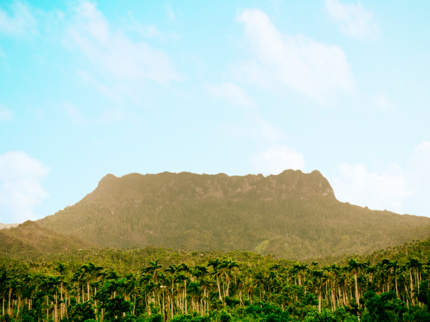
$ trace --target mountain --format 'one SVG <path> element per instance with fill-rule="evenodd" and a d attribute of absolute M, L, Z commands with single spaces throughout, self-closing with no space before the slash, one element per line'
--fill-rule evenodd
<path fill-rule="evenodd" d="M 42 227 L 34 222 L 28 221 L 20 225 L 9 229 L 0 230 L 0 255 L 21 258 L 33 259 L 38 257 L 43 254 L 56 253 L 63 253 L 74 250 L 91 246 L 91 244 L 73 236 L 67 236 L 56 233 L 46 227 Z"/>
<path fill-rule="evenodd" d="M 224 174 L 210 175 L 201 175 L 189 173 L 131 174 L 119 178 L 112 175 L 105 176 L 99 183 L 96 189 L 76 204 L 38 221 L 41 226 L 49 228 L 58 233 L 72 235 L 99 246 L 119 248 L 143 247 L 147 245 L 162 246 L 177 249 L 184 247 L 190 250 L 246 250 L 264 254 L 270 253 L 285 258 L 299 260 L 310 258 L 348 254 L 361 254 L 396 245 L 415 239 L 423 239 L 430 236 L 430 218 L 407 215 L 401 215 L 386 211 L 376 211 L 340 202 L 335 197 L 334 192 L 328 181 L 317 170 L 307 174 L 300 171 L 287 170 L 278 175 L 265 176 L 261 175 L 229 176 Z"/>
<path fill-rule="evenodd" d="M 2 229 L 6 229 L 18 226 L 20 224 L 4 224 L 0 223 L 0 230 Z"/>

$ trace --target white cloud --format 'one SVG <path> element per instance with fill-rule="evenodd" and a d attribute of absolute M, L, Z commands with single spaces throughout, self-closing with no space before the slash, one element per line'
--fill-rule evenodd
<path fill-rule="evenodd" d="M 8 12 L 0 7 L 0 33 L 3 33 L 15 36 L 21 35 L 32 34 L 37 34 L 37 23 L 35 19 L 27 6 L 21 2 L 17 1 L 11 4 L 10 7 L 11 14 L 9 16 Z"/>
<path fill-rule="evenodd" d="M 360 164 L 351 165 L 344 163 L 339 166 L 340 176 L 331 181 L 337 198 L 341 201 L 347 202 L 363 206 L 367 206 L 372 209 L 382 210 L 387 209 L 397 212 L 403 212 L 403 200 L 412 193 L 407 188 L 407 180 L 402 169 L 398 166 L 393 164 L 382 174 L 378 174 L 374 172 L 369 172 L 364 165 Z"/>
<path fill-rule="evenodd" d="M 420 215 L 430 216 L 430 142 L 424 140 L 415 150 L 412 156 L 409 160 L 407 166 L 406 176 L 408 180 L 408 187 L 412 192 L 411 196 L 405 200 L 405 208 L 407 209 L 408 213 Z"/>
<path fill-rule="evenodd" d="M 7 120 L 11 120 L 13 115 L 13 113 L 9 110 L 6 108 L 0 105 L 0 121 Z"/>
<path fill-rule="evenodd" d="M 42 162 L 32 158 L 23 152 L 15 151 L 17 152 L 7 152 L 0 156 L 0 211 L 1 215 L 0 222 L 22 222 L 29 219 L 35 219 L 33 208 L 38 205 L 49 196 L 40 183 L 45 179 L 49 172 L 49 168 L 43 165 Z"/>
<path fill-rule="evenodd" d="M 325 2 L 328 12 L 333 20 L 339 24 L 340 31 L 350 36 L 361 40 L 370 39 L 377 39 L 379 32 L 378 24 L 374 20 L 374 13 L 365 9 L 359 2 L 357 5 L 351 4 L 343 4 L 338 0 L 326 0 Z"/>
<path fill-rule="evenodd" d="M 251 46 L 252 51 L 256 59 L 246 62 L 241 62 L 237 68 L 239 74 L 242 78 L 250 81 L 261 87 L 275 92 L 282 95 L 291 90 L 307 95 L 320 102 L 327 104 L 335 101 L 340 93 L 352 93 L 354 88 L 354 81 L 349 63 L 343 50 L 339 46 L 325 44 L 306 37 L 302 35 L 295 35 L 283 34 L 273 25 L 268 16 L 258 9 L 245 9 L 236 19 L 245 24 L 245 36 Z"/>
<path fill-rule="evenodd" d="M 226 101 L 232 105 L 237 105 L 245 107 L 251 107 L 257 105 L 254 99 L 246 94 L 244 90 L 235 84 L 231 82 L 226 82 L 219 85 L 206 84 L 207 89 L 210 94 L 218 98 L 222 99 Z"/>
<path fill-rule="evenodd" d="M 238 138 L 250 138 L 255 140 L 259 143 L 264 145 L 273 144 L 283 139 L 284 135 L 283 131 L 277 126 L 268 121 L 264 118 L 257 112 L 250 112 L 252 113 L 247 113 L 243 123 L 241 124 L 226 124 L 224 127 L 224 132 L 233 137 Z"/>
<path fill-rule="evenodd" d="M 177 81 L 182 79 L 173 66 L 172 62 L 168 55 L 163 51 L 152 47 L 142 41 L 134 41 L 126 36 L 119 30 L 114 30 L 104 15 L 97 9 L 95 4 L 85 1 L 81 1 L 74 9 L 73 23 L 67 29 L 67 44 L 76 48 L 83 52 L 98 73 L 105 78 L 113 79 L 121 83 L 128 85 L 136 84 L 143 81 L 152 81 L 163 85 L 167 85 L 173 81 Z"/>
<path fill-rule="evenodd" d="M 291 149 L 284 145 L 273 145 L 265 150 L 257 154 L 252 157 L 252 162 L 257 172 L 267 175 L 272 174 L 278 174 L 285 170 L 289 169 L 298 170 L 298 169 L 303 170 L 305 165 L 305 161 L 303 155 L 295 150 Z"/>
<path fill-rule="evenodd" d="M 391 164 L 383 173 L 369 172 L 364 165 L 360 164 L 351 165 L 349 164 L 342 164 L 339 166 L 340 174 L 330 180 L 333 186 L 336 195 L 339 200 L 363 206 L 367 206 L 372 209 L 384 210 L 385 209 L 401 213 L 406 213 L 425 216 L 430 216 L 430 142 L 424 141 L 415 150 L 409 159 L 404 169 L 395 164 Z"/>

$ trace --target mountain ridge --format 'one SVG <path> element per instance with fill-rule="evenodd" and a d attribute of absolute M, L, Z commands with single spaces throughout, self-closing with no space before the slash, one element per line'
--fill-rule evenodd
<path fill-rule="evenodd" d="M 355 253 L 365 253 L 406 242 L 415 238 L 427 238 L 430 234 L 430 218 L 410 215 L 400 215 L 385 211 L 376 211 L 338 201 L 330 184 L 318 171 L 304 173 L 300 171 L 287 170 L 277 175 L 266 176 L 261 175 L 229 176 L 225 174 L 200 175 L 187 172 L 150 174 L 143 175 L 134 173 L 119 177 L 109 174 L 101 179 L 96 189 L 74 205 L 38 221 L 39 224 L 59 233 L 73 235 L 98 246 L 122 248 L 152 246 L 164 246 L 177 249 L 184 247 L 193 250 L 221 249 L 225 250 L 242 249 L 264 254 L 271 253 L 277 256 L 298 260 L 318 256 L 331 256 Z"/>

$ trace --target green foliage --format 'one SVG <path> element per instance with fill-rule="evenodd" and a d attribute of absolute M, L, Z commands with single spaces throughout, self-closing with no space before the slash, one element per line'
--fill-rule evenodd
<path fill-rule="evenodd" d="M 154 314 L 149 320 L 149 322 L 163 322 L 163 316 L 160 314 Z"/>
<path fill-rule="evenodd" d="M 429 312 L 430 312 L 430 290 L 429 281 L 424 281 L 420 283 L 420 286 L 418 296 L 418 300 L 426 305 Z"/>
<path fill-rule="evenodd" d="M 348 313 L 342 308 L 334 312 L 331 311 L 326 309 L 319 313 L 315 311 L 311 313 L 306 317 L 305 321 L 308 322 L 353 322 L 358 321 L 356 316 L 352 316 Z"/>
<path fill-rule="evenodd" d="M 91 302 L 83 302 L 85 303 L 75 304 L 75 305 L 71 307 L 68 320 L 71 322 L 82 322 L 95 319 L 95 315 L 93 307 Z"/>
<path fill-rule="evenodd" d="M 363 322 L 371 322 L 369 321 L 379 322 L 402 321 L 403 316 L 408 310 L 406 304 L 402 301 L 398 299 L 395 292 L 391 291 L 387 293 L 384 293 L 379 296 L 372 291 L 369 291 L 364 296 L 365 304 L 367 311 L 363 316 Z"/>
<path fill-rule="evenodd" d="M 225 310 L 221 310 L 220 317 L 219 321 L 222 322 L 230 322 L 232 318 L 230 314 L 226 311 Z"/>
<path fill-rule="evenodd" d="M 106 318 L 112 321 L 122 320 L 123 315 L 127 315 L 131 313 L 133 306 L 132 302 L 127 301 L 121 296 L 117 296 L 111 299 L 106 299 L 103 303 L 101 307 L 106 310 Z M 152 317 L 151 322 L 162 322 L 157 320 L 157 314 Z"/>

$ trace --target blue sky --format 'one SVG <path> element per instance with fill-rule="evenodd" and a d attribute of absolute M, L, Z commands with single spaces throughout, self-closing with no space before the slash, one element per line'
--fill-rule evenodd
<path fill-rule="evenodd" d="M 329 179 L 339 200 L 373 208 L 430 217 L 430 105 L 430 42 L 428 37 L 430 5 L 428 1 L 401 2 L 383 1 L 279 1 L 173 1 L 169 2 L 137 1 L 1 1 L 0 6 L 0 222 L 9 223 L 44 217 L 75 203 L 93 190 L 101 178 L 108 173 L 120 176 L 130 173 L 158 173 L 163 171 L 239 175 L 251 173 L 276 174 L 285 169 L 319 170 Z"/>

